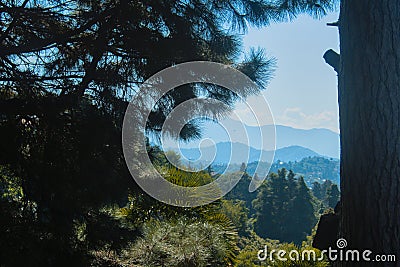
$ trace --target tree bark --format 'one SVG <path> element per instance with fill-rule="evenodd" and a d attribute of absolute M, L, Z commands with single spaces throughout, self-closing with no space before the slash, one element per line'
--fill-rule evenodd
<path fill-rule="evenodd" d="M 339 26 L 341 50 L 339 80 L 339 108 L 341 140 L 341 199 L 342 206 L 339 236 L 348 240 L 348 249 L 368 249 L 374 252 L 369 258 L 373 258 L 375 254 L 395 254 L 397 262 L 371 263 L 372 266 L 400 266 L 400 118 L 400 2 L 391 0 L 342 0 Z M 365 262 L 340 262 L 337 266 L 371 266 Z"/>

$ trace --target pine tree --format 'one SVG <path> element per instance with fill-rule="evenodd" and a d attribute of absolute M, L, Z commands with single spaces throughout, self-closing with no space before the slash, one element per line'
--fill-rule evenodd
<path fill-rule="evenodd" d="M 255 231 L 262 237 L 267 237 L 273 239 L 282 239 L 285 235 L 286 226 L 283 224 L 286 218 L 286 214 L 289 201 L 289 197 L 286 176 L 286 170 L 282 169 L 279 174 L 271 173 L 266 184 L 260 188 L 257 198 L 253 202 L 253 206 L 256 212 L 255 216 L 256 220 L 255 225 Z"/>
<path fill-rule="evenodd" d="M 312 196 L 310 190 L 304 181 L 304 178 L 301 176 L 298 180 L 296 190 L 296 194 L 291 204 L 290 217 L 292 218 L 290 227 L 292 230 L 290 231 L 292 240 L 297 244 L 301 244 L 302 241 L 305 240 L 306 236 L 310 234 L 312 229 L 315 225 L 316 221 L 315 212 Z"/>
<path fill-rule="evenodd" d="M 319 182 L 315 182 L 313 183 L 312 192 L 313 194 L 317 199 L 322 200 L 323 200 L 324 196 L 325 196 L 325 192 L 324 192 L 322 187 L 320 183 Z"/>
<path fill-rule="evenodd" d="M 247 172 L 247 167 L 245 163 L 243 162 L 240 167 L 240 172 Z"/>
<path fill-rule="evenodd" d="M 340 197 L 340 193 L 336 184 L 332 184 L 328 189 L 326 195 L 326 200 L 325 200 L 328 207 L 332 208 L 336 208 L 335 207 L 338 202 Z"/>
<path fill-rule="evenodd" d="M 285 180 L 287 177 L 288 171 L 284 168 L 278 170 L 278 175 L 281 180 Z"/>
<path fill-rule="evenodd" d="M 259 189 L 256 200 L 253 200 L 252 205 L 255 211 L 255 218 L 256 220 L 254 225 L 254 229 L 257 234 L 262 237 L 268 237 L 272 238 L 277 236 L 277 228 L 274 222 L 274 217 L 276 213 L 275 207 L 273 206 L 274 202 L 274 194 L 271 185 L 269 181 L 263 184 Z M 269 179 L 277 175 L 271 172 Z"/>
<path fill-rule="evenodd" d="M 291 200 L 294 197 L 297 183 L 295 176 L 295 174 L 291 169 L 287 175 L 288 186 L 289 196 Z"/>
<path fill-rule="evenodd" d="M 332 181 L 328 180 L 326 180 L 322 183 L 321 187 L 321 191 L 322 195 L 321 200 L 325 200 L 326 198 L 328 189 L 333 185 Z"/>
<path fill-rule="evenodd" d="M 257 191 L 251 192 L 248 191 L 249 185 L 251 181 L 252 177 L 250 176 L 245 172 L 234 188 L 225 196 L 226 199 L 233 200 L 242 200 L 245 202 L 246 208 L 248 208 L 249 209 L 251 214 L 255 213 L 254 212 L 252 205 L 252 201 L 256 198 L 258 192 Z M 236 173 L 232 175 L 236 175 L 239 173 Z M 229 178 L 229 176 L 231 174 L 227 174 Z"/>
<path fill-rule="evenodd" d="M 309 235 L 316 222 L 313 196 L 310 190 L 305 183 L 302 176 L 297 181 L 293 180 L 295 175 L 292 171 L 288 173 L 285 169 L 280 169 L 277 174 L 271 173 L 268 180 L 261 188 L 256 198 L 253 202 L 253 206 L 256 212 L 255 215 L 256 221 L 254 227 L 256 233 L 265 238 L 276 239 L 286 242 L 293 242 L 299 245 Z M 293 196 L 291 197 L 289 192 L 292 191 Z M 289 181 L 293 182 L 289 187 Z"/>
<path fill-rule="evenodd" d="M 259 181 L 260 179 L 257 173 L 255 173 L 253 177 L 254 180 Z"/>
<path fill-rule="evenodd" d="M 212 165 L 211 164 L 207 166 L 207 172 L 211 177 L 213 173 Z"/>

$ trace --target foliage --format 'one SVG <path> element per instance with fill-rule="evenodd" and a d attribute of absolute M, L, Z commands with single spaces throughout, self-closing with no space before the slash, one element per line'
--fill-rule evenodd
<path fill-rule="evenodd" d="M 338 202 L 340 197 L 340 193 L 337 185 L 336 184 L 332 184 L 327 190 L 326 203 L 330 208 L 335 208 L 335 207 Z"/>
<path fill-rule="evenodd" d="M 24 198 L 21 181 L 7 166 L 0 166 L 0 208 L 1 212 L 0 221 L 0 231 L 1 235 L 0 250 L 0 263 L 9 265 L 13 264 L 18 265 L 22 265 L 23 261 L 19 256 L 20 254 L 25 252 L 27 248 L 33 245 L 38 245 L 37 240 L 38 236 L 36 236 L 31 232 L 36 226 L 36 221 L 34 213 L 36 207 L 35 203 L 30 202 L 25 199 Z M 34 252 L 38 252 L 37 248 Z M 31 260 L 35 261 L 35 257 Z"/>
<path fill-rule="evenodd" d="M 320 210 L 319 212 L 320 214 L 324 212 L 324 210 L 331 208 L 335 208 L 340 198 L 340 192 L 337 185 L 328 180 L 326 180 L 321 184 L 317 182 L 313 182 L 312 192 L 313 194 L 317 199 L 320 204 Z"/>
<path fill-rule="evenodd" d="M 270 266 L 275 267 L 288 267 L 292 266 L 301 267 L 312 267 L 310 266 L 319 267 L 325 267 L 329 266 L 329 263 L 326 259 L 320 260 L 317 259 L 321 258 L 321 252 L 318 250 L 309 246 L 303 247 L 299 247 L 293 244 L 281 244 L 283 245 L 277 249 L 283 249 L 286 253 L 285 254 L 288 259 L 287 261 L 280 261 L 276 257 L 273 262 L 270 262 Z M 289 257 L 291 252 L 293 253 L 293 259 L 297 257 L 297 253 L 294 253 L 291 251 L 297 251 L 299 256 L 299 260 L 293 260 Z M 316 260 L 314 261 L 312 256 L 309 260 L 308 255 L 309 250 L 313 252 L 310 255 L 314 255 L 315 252 Z M 305 256 L 303 261 L 302 255 L 306 255 Z"/>
<path fill-rule="evenodd" d="M 244 247 L 236 258 L 235 267 L 244 267 L 267 266 L 281 267 L 282 266 L 302 266 L 306 267 L 310 266 L 321 267 L 326 267 L 330 265 L 324 257 L 322 260 L 318 260 L 321 256 L 321 252 L 318 250 L 313 248 L 307 244 L 303 244 L 301 247 L 297 246 L 292 243 L 281 243 L 275 240 L 263 239 L 253 233 L 252 238 L 244 240 Z M 285 261 L 281 261 L 277 256 L 279 250 L 285 251 L 285 255 L 282 257 L 288 259 Z M 265 249 L 267 247 L 267 256 L 263 260 Z M 308 251 L 310 251 L 311 255 L 310 260 L 308 257 Z M 304 252 L 304 260 L 302 260 L 302 255 L 303 251 L 307 251 L 307 252 Z M 269 253 L 273 251 L 272 256 L 272 261 Z M 315 253 L 315 260 L 314 262 L 313 253 Z M 298 252 L 299 260 L 296 259 Z M 259 260 L 258 256 L 259 256 L 263 259 Z M 264 251 L 259 254 L 260 250 Z"/>
<path fill-rule="evenodd" d="M 180 218 L 176 220 L 167 220 L 161 221 L 151 220 L 146 223 L 143 228 L 143 237 L 141 238 L 126 251 L 127 262 L 130 264 L 139 264 L 142 266 L 180 266 L 184 267 L 195 266 L 225 266 L 233 260 L 229 255 L 234 255 L 236 251 L 236 241 L 237 233 L 231 229 L 233 228 L 211 223 L 207 221 L 195 220 L 191 220 L 187 218 Z"/>
<path fill-rule="evenodd" d="M 248 25 L 261 27 L 271 22 L 288 20 L 303 11 L 319 17 L 332 6 L 330 0 L 258 2 L 245 0 L 225 1 L 129 1 L 109 0 L 99 1 L 79 0 L 25 1 L 1 0 L 0 5 L 0 140 L 1 239 L 0 260 L 6 266 L 23 266 L 28 258 L 32 266 L 111 266 L 119 264 L 119 252 L 130 242 L 137 246 L 144 244 L 172 227 L 176 232 L 172 243 L 164 240 L 163 255 L 171 255 L 173 262 L 197 261 L 204 262 L 205 258 L 187 257 L 185 249 L 192 253 L 196 251 L 195 237 L 210 233 L 212 242 L 203 240 L 202 248 L 216 265 L 232 261 L 234 232 L 228 220 L 218 212 L 220 202 L 194 209 L 181 209 L 157 203 L 139 189 L 130 177 L 123 158 L 120 139 L 123 116 L 129 100 L 146 79 L 161 69 L 191 60 L 214 61 L 230 65 L 242 71 L 264 88 L 273 74 L 274 60 L 266 57 L 263 51 L 254 49 L 241 61 L 240 36 Z M 186 100 L 207 96 L 221 101 L 232 107 L 238 96 L 219 86 L 191 84 L 174 89 L 158 102 L 151 112 L 147 125 L 147 133 L 159 134 L 162 125 L 171 110 Z M 188 185 L 210 181 L 210 175 L 189 176 L 169 169 L 159 149 L 148 145 L 149 153 L 171 181 Z M 185 125 L 182 131 L 170 134 L 185 140 L 199 136 L 201 129 L 195 121 Z M 180 259 L 173 258 L 171 244 L 179 245 L 179 234 L 186 232 L 186 240 L 190 246 L 183 248 Z M 135 242 L 137 231 L 144 224 L 144 234 L 150 238 Z M 214 118 L 224 115 L 227 109 L 218 109 L 213 114 Z M 259 91 L 242 89 L 244 95 L 248 96 Z M 193 239 L 190 232 L 185 230 L 186 226 L 193 230 Z M 151 228 L 150 222 L 156 222 L 156 228 Z M 173 218 L 179 214 L 187 219 Z M 201 106 L 192 113 L 201 111 Z"/>
<path fill-rule="evenodd" d="M 253 212 L 252 202 L 256 197 L 257 196 L 257 192 L 249 192 L 248 189 L 249 185 L 251 181 L 252 177 L 247 174 L 247 172 L 244 172 L 241 178 L 235 186 L 225 197 L 226 199 L 233 200 L 239 200 L 244 201 L 245 204 L 247 209 L 249 209 L 251 215 L 255 212 Z M 240 172 L 238 173 L 229 174 L 225 174 L 228 180 L 231 175 L 234 177 L 242 173 Z"/>
<path fill-rule="evenodd" d="M 270 19 L 262 18 L 270 8 L 258 7 L 247 6 L 248 16 L 238 16 L 234 8 L 248 1 L 240 1 L 234 5 L 188 1 L 63 1 L 16 1 L 6 0 L 1 2 L 0 19 L 0 165 L 7 165 L 19 180 L 19 187 L 15 187 L 24 197 L 24 203 L 5 203 L 6 208 L 19 210 L 19 205 L 30 203 L 35 206 L 29 218 L 33 227 L 14 227 L 12 233 L 16 236 L 23 236 L 20 241 L 27 246 L 20 253 L 20 258 L 31 257 L 33 253 L 39 258 L 38 265 L 63 265 L 65 257 L 79 258 L 75 265 L 87 265 L 88 258 L 87 243 L 77 242 L 76 229 L 104 229 L 97 226 L 119 227 L 117 222 L 98 211 L 107 206 L 125 206 L 130 195 L 133 199 L 143 199 L 142 208 L 134 212 L 138 222 L 145 220 L 153 205 L 129 176 L 123 157 L 120 139 L 123 115 L 129 100 L 143 81 L 157 71 L 180 62 L 192 60 L 211 60 L 228 64 L 243 70 L 258 83 L 265 84 L 273 69 L 273 60 L 267 59 L 261 51 L 252 53 L 242 62 L 234 61 L 240 50 L 237 25 L 221 22 L 225 15 L 262 26 Z M 232 105 L 236 97 L 225 90 L 211 86 L 197 87 L 190 85 L 181 90 L 175 89 L 153 109 L 148 125 L 150 131 L 157 132 L 170 110 L 187 99 L 206 94 Z M 198 130 L 194 124 L 186 126 L 180 137 L 184 139 L 198 136 Z M 8 249 L 18 251 L 21 246 L 11 242 Z M 41 240 L 41 245 L 37 247 L 36 240 Z M 23 242 L 25 237 L 33 242 Z"/>
<path fill-rule="evenodd" d="M 300 244 L 304 240 L 316 223 L 314 200 L 302 177 L 295 179 L 293 171 L 288 174 L 285 169 L 280 169 L 277 174 L 271 173 L 267 181 L 260 189 L 256 199 L 253 202 L 255 212 L 255 231 L 262 237 L 267 237 L 272 239 L 276 239 L 287 242 L 293 242 Z"/>
<path fill-rule="evenodd" d="M 248 217 L 249 211 L 246 207 L 244 201 L 240 200 L 233 201 L 231 200 L 222 200 L 221 203 L 221 212 L 229 218 L 237 230 L 240 236 L 244 236 L 248 235 L 248 232 L 251 227 L 250 222 Z"/>
<path fill-rule="evenodd" d="M 315 215 L 315 211 L 314 202 L 311 193 L 309 189 L 306 185 L 302 176 L 298 180 L 297 185 L 295 189 L 295 196 L 289 204 L 289 217 L 286 223 L 289 225 L 290 230 L 287 231 L 292 234 L 290 235 L 294 242 L 301 245 L 301 241 L 305 239 L 306 236 L 310 234 L 311 230 L 315 225 L 317 221 Z"/>
<path fill-rule="evenodd" d="M 323 188 L 323 184 L 322 186 L 319 182 L 314 182 L 312 186 L 312 192 L 315 197 L 320 200 L 324 199 L 324 197 L 326 193 L 326 188 Z"/>
<path fill-rule="evenodd" d="M 330 159 L 323 157 L 309 157 L 303 159 L 298 162 L 282 162 L 274 163 L 271 167 L 271 172 L 276 172 L 278 169 L 285 168 L 289 170 L 292 170 L 298 174 L 303 176 L 306 180 L 307 184 L 311 185 L 315 181 L 321 182 L 324 180 L 331 180 L 332 182 L 339 183 L 339 170 L 340 166 L 339 160 L 335 159 Z"/>

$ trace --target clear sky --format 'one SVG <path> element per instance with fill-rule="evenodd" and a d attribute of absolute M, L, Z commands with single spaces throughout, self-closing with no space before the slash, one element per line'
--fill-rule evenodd
<path fill-rule="evenodd" d="M 312 19 L 309 15 L 299 16 L 294 22 L 274 24 L 262 29 L 249 29 L 243 40 L 243 46 L 247 50 L 251 47 L 260 47 L 266 49 L 267 55 L 277 58 L 277 69 L 274 77 L 269 85 L 262 95 L 269 102 L 276 124 L 285 125 L 303 129 L 318 128 L 328 128 L 338 133 L 337 76 L 333 69 L 325 63 L 322 57 L 325 51 L 331 48 L 339 53 L 339 43 L 338 28 L 326 26 L 326 22 L 335 22 L 338 18 L 338 13 L 331 13 L 319 20 Z M 247 100 L 257 113 L 257 104 L 262 96 L 256 96 Z M 236 111 L 245 117 L 248 112 L 244 104 L 237 104 Z M 244 123 L 253 124 L 249 116 L 249 120 Z M 263 122 L 261 114 L 261 125 L 269 122 Z"/>

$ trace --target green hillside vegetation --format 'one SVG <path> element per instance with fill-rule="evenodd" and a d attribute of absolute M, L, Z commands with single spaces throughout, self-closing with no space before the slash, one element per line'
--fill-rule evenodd
<path fill-rule="evenodd" d="M 323 183 L 325 179 L 326 180 L 330 180 L 338 185 L 339 181 L 339 170 L 340 164 L 339 160 L 335 159 L 330 159 L 323 157 L 307 157 L 299 161 L 289 162 L 285 162 L 279 161 L 272 164 L 270 170 L 272 172 L 277 172 L 279 169 L 284 168 L 289 170 L 293 170 L 297 174 L 303 176 L 305 181 L 307 185 L 311 186 L 315 182 Z M 266 173 L 269 167 L 269 163 L 263 162 L 250 162 L 247 166 L 246 170 L 249 175 L 253 176 L 257 167 L 259 171 L 258 176 L 261 173 Z M 240 164 L 230 164 L 227 169 L 227 166 L 223 164 L 217 164 L 213 166 L 213 170 L 218 173 L 227 172 L 234 172 L 240 170 Z"/>
<path fill-rule="evenodd" d="M 282 169 L 277 173 L 272 173 L 257 192 L 248 194 L 248 185 L 251 177 L 246 173 L 235 189 L 224 198 L 211 204 L 195 208 L 183 208 L 171 206 L 156 201 L 144 193 L 129 193 L 127 202 L 121 207 L 116 203 L 92 208 L 89 215 L 73 222 L 73 232 L 64 233 L 64 241 L 74 244 L 74 262 L 83 261 L 90 262 L 92 266 L 252 266 L 266 266 L 272 262 L 257 260 L 257 252 L 266 245 L 275 248 L 303 250 L 307 247 L 307 238 L 317 221 L 317 209 L 333 201 L 325 196 L 326 201 L 321 201 L 314 197 L 304 182 L 303 177 L 297 177 L 293 172 Z M 3 211 L 1 225 L 8 231 L 2 237 L 3 244 L 8 244 L 1 247 L 1 255 L 13 255 L 14 263 L 20 264 L 25 260 L 16 256 L 22 252 L 30 257 L 36 264 L 45 261 L 54 250 L 46 244 L 54 244 L 60 236 L 48 235 L 47 228 L 43 228 L 43 223 L 37 216 L 37 203 L 26 200 L 21 182 L 6 165 L 0 168 L 0 204 Z M 156 147 L 148 147 L 154 162 L 167 178 L 175 183 L 187 186 L 198 186 L 214 180 L 207 171 L 194 173 L 181 171 L 166 163 L 163 153 Z M 304 262 L 305 266 L 325 266 L 326 262 Z M 287 266 L 276 263 L 271 266 Z M 332 185 L 327 191 L 332 191 Z M 46 243 L 42 244 L 45 237 Z"/>
<path fill-rule="evenodd" d="M 338 159 L 327 158 L 323 157 L 309 157 L 305 158 L 298 162 L 277 162 L 271 166 L 271 171 L 275 173 L 278 169 L 285 168 L 289 170 L 292 170 L 298 174 L 304 176 L 304 178 L 309 186 L 315 181 L 322 182 L 325 180 L 330 180 L 337 184 L 339 183 L 340 163 Z"/>

